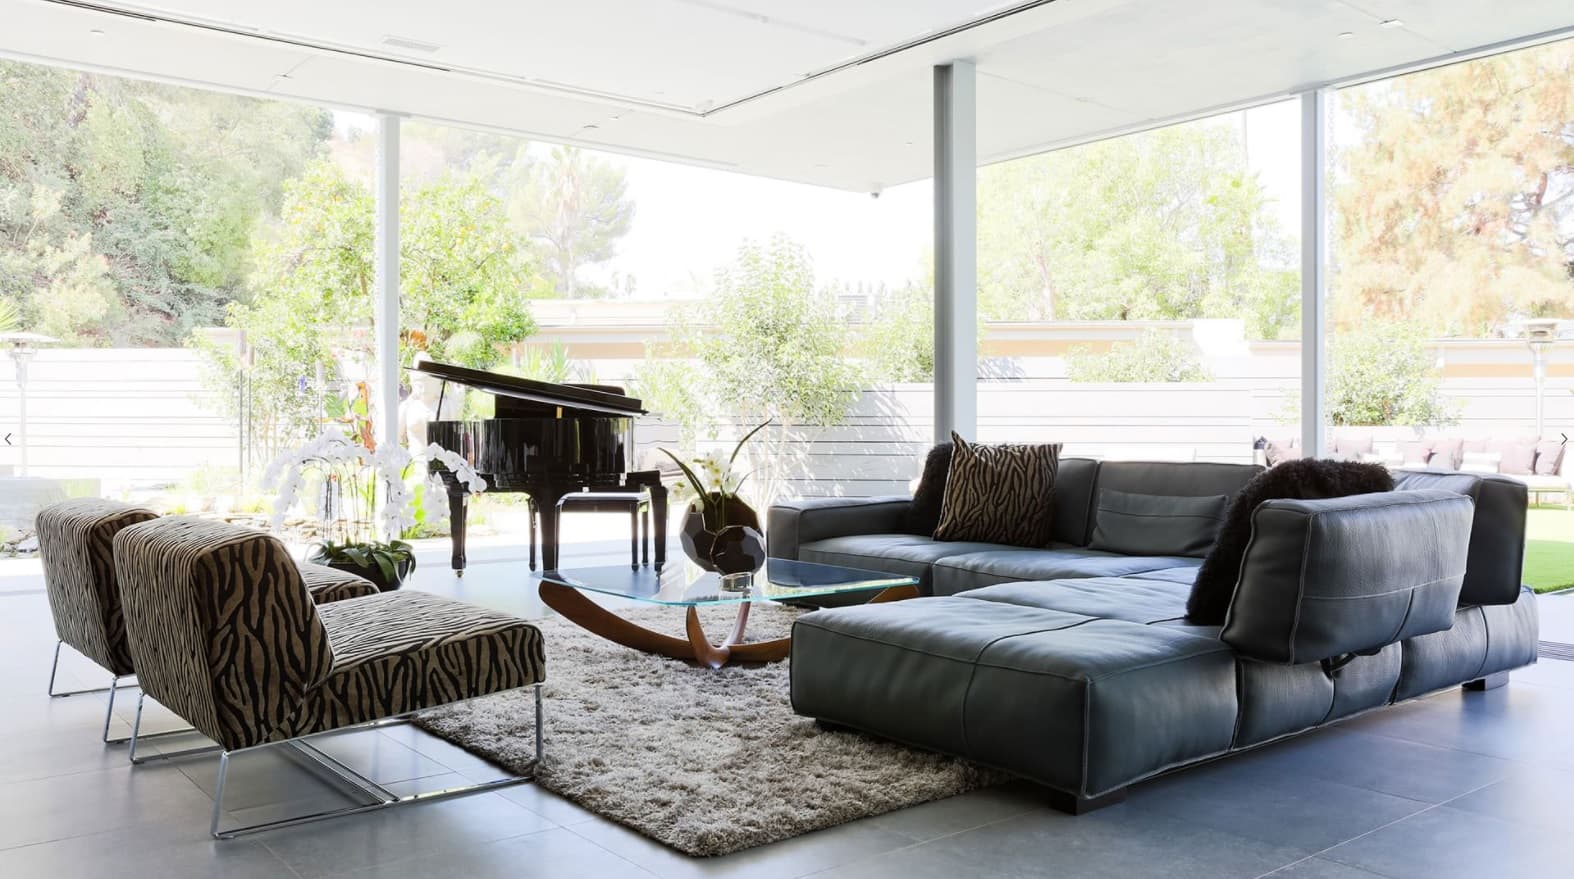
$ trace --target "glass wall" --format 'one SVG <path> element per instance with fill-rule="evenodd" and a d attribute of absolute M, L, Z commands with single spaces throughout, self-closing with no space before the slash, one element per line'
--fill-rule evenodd
<path fill-rule="evenodd" d="M 981 168 L 979 185 L 980 439 L 1064 441 L 1066 455 L 1173 460 L 1252 461 L 1266 444 L 1287 445 L 1299 431 L 1300 319 L 1299 224 L 1299 104 L 1290 101 Z"/>
<path fill-rule="evenodd" d="M 1330 102 L 1329 197 L 1330 235 L 1328 426 L 1333 453 L 1397 464 L 1485 470 L 1539 479 L 1547 488 L 1566 488 L 1563 437 L 1574 430 L 1574 133 L 1568 96 L 1574 76 L 1574 41 L 1562 41 L 1342 90 Z"/>

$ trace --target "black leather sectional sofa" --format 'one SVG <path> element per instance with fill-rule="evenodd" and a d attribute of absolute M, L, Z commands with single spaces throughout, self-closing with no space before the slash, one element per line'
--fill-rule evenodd
<path fill-rule="evenodd" d="M 771 555 L 920 576 L 926 596 L 905 602 L 826 609 L 803 615 L 795 625 L 791 661 L 792 705 L 802 715 L 1012 771 L 1047 786 L 1057 807 L 1077 813 L 1118 801 L 1131 783 L 1451 686 L 1490 687 L 1505 681 L 1507 671 L 1535 662 L 1539 626 L 1533 594 L 1520 585 L 1527 500 L 1524 485 L 1501 477 L 1425 471 L 1396 473 L 1397 491 L 1326 500 L 1265 502 L 1253 514 L 1253 534 L 1224 626 L 1188 623 L 1184 606 L 1201 557 L 1105 553 L 1089 549 L 1102 490 L 1170 496 L 1234 495 L 1259 469 L 1247 465 L 1063 461 L 1055 490 L 1054 544 L 1043 549 L 939 541 L 905 532 L 908 498 L 806 500 L 776 505 L 768 513 Z"/>

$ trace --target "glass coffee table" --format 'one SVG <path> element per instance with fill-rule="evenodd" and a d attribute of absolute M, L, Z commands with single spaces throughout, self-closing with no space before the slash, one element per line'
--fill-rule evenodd
<path fill-rule="evenodd" d="M 669 565 L 658 573 L 649 568 L 622 565 L 548 571 L 540 583 L 540 597 L 546 605 L 574 623 L 606 639 L 634 649 L 719 668 L 730 662 L 771 662 L 787 658 L 791 638 L 745 643 L 744 639 L 750 607 L 756 602 L 773 602 L 867 592 L 870 604 L 916 597 L 918 580 L 908 576 L 782 559 L 769 559 L 744 592 L 724 589 L 721 577 L 684 562 Z M 686 608 L 686 640 L 647 629 L 590 600 L 584 592 L 598 593 L 662 606 Z M 715 605 L 737 605 L 737 616 L 730 635 L 719 644 L 714 644 L 702 629 L 696 608 Z"/>

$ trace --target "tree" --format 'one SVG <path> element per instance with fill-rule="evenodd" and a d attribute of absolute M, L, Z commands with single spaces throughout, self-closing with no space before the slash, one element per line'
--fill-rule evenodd
<path fill-rule="evenodd" d="M 932 286 L 910 283 L 881 299 L 870 318 L 862 345 L 874 374 L 886 380 L 897 382 L 933 382 L 935 373 L 934 354 L 934 300 Z"/>
<path fill-rule="evenodd" d="M 528 238 L 543 272 L 557 296 L 568 298 L 594 297 L 606 293 L 580 276 L 582 269 L 613 257 L 617 241 L 630 230 L 635 206 L 627 197 L 627 184 L 623 170 L 613 163 L 572 147 L 555 146 L 545 160 L 531 159 L 522 144 L 507 176 L 509 214 L 517 231 Z"/>
<path fill-rule="evenodd" d="M 225 324 L 244 333 L 249 361 L 243 362 L 232 352 L 209 345 L 217 383 L 223 388 L 250 387 L 248 413 L 260 460 L 313 431 L 335 397 L 321 379 L 339 379 L 341 367 L 371 361 L 373 205 L 369 191 L 329 161 L 319 161 L 286 185 L 280 224 L 259 235 L 252 301 L 231 305 Z M 524 339 L 535 330 L 526 299 L 534 275 L 509 230 L 503 204 L 477 178 L 447 174 L 404 194 L 401 200 L 401 264 L 402 362 L 409 362 L 415 350 L 426 350 L 435 358 L 483 369 L 501 360 L 500 346 Z"/>
<path fill-rule="evenodd" d="M 1457 416 L 1440 393 L 1440 379 L 1433 356 L 1427 348 L 1426 335 L 1412 321 L 1368 323 L 1361 328 L 1339 334 L 1331 340 L 1326 396 L 1329 422 L 1336 426 L 1447 426 L 1457 421 Z"/>
<path fill-rule="evenodd" d="M 1078 346 L 1067 354 L 1068 377 L 1074 382 L 1095 383 L 1135 383 L 1154 382 L 1171 383 L 1211 381 L 1211 376 L 1200 361 L 1196 347 L 1171 333 L 1149 328 L 1137 341 L 1114 343 L 1106 352 L 1096 353 L 1084 346 Z"/>
<path fill-rule="evenodd" d="M 1298 332 L 1297 279 L 1289 241 L 1279 228 L 1260 182 L 1247 169 L 1242 141 L 1234 125 L 1205 120 L 997 164 L 981 172 L 979 199 L 979 292 L 981 313 L 990 318 L 1008 320 L 1088 320 L 1242 318 L 1253 338 L 1290 338 Z"/>
<path fill-rule="evenodd" d="M 1404 76 L 1341 92 L 1336 120 L 1355 135 L 1335 154 L 1333 314 L 1340 328 L 1361 326 L 1372 318 L 1409 321 L 1448 335 L 1484 335 L 1514 317 L 1574 317 L 1574 41 L 1565 40 Z"/>
<path fill-rule="evenodd" d="M 243 296 L 253 229 L 275 213 L 283 183 L 319 151 L 331 128 L 327 111 L 16 63 L 0 64 L 0 206 L 0 294 L 18 307 L 21 322 L 77 344 L 180 344 L 192 327 L 216 323 L 228 302 Z"/>
<path fill-rule="evenodd" d="M 701 308 L 676 315 L 672 327 L 673 351 L 652 352 L 638 378 L 641 394 L 656 411 L 684 425 L 690 439 L 706 432 L 748 429 L 770 418 L 774 425 L 747 447 L 757 496 L 774 497 L 792 464 L 788 457 L 790 441 L 803 426 L 827 426 L 841 420 L 857 397 L 863 375 L 848 356 L 852 338 L 830 295 L 816 285 L 811 260 L 802 246 L 780 235 L 764 245 L 746 241 L 731 264 L 717 272 L 714 291 Z M 662 361 L 653 355 L 676 355 L 692 352 L 694 362 Z"/>

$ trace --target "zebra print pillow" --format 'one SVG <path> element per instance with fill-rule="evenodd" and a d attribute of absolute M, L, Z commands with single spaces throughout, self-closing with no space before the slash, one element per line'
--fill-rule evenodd
<path fill-rule="evenodd" d="M 1007 444 L 992 445 L 970 444 L 953 432 L 953 454 L 938 525 L 933 534 L 934 539 L 946 541 L 976 541 L 1038 548 L 1050 545 L 1053 491 L 1062 444 L 1033 445 Z"/>

